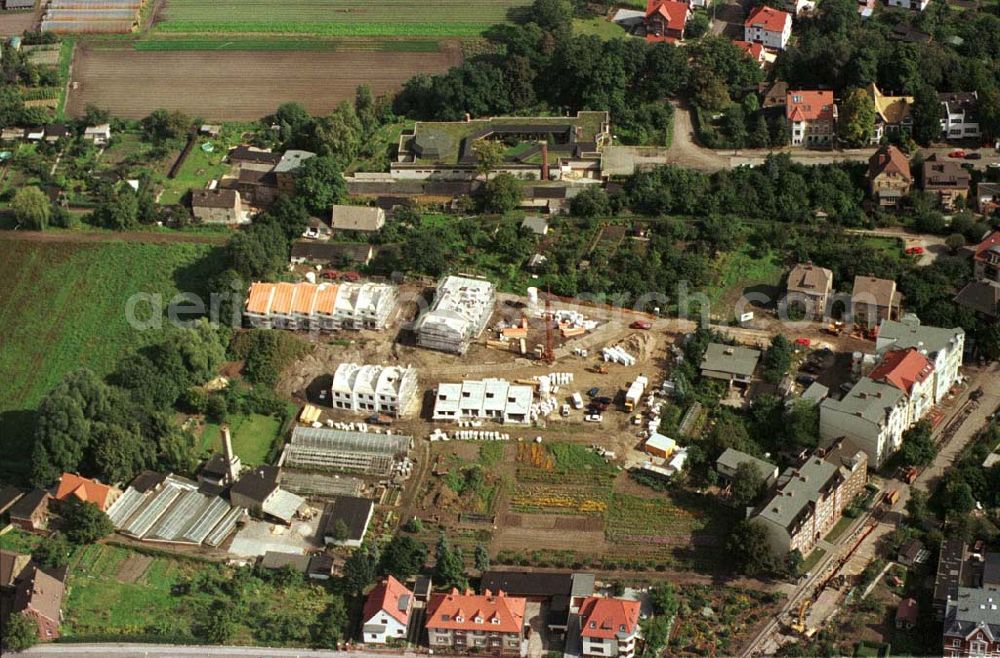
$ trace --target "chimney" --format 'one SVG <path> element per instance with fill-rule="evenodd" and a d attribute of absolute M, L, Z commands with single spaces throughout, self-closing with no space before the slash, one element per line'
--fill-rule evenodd
<path fill-rule="evenodd" d="M 540 180 L 545 181 L 549 180 L 549 170 L 548 147 L 547 142 L 543 141 L 541 144 L 541 158 L 542 160 L 540 176 Z"/>
<path fill-rule="evenodd" d="M 467 123 L 471 122 L 471 114 L 467 112 L 464 115 L 464 121 Z"/>
<path fill-rule="evenodd" d="M 232 445 L 231 432 L 228 425 L 222 425 L 221 430 L 224 457 L 225 457 L 228 470 L 228 477 L 230 482 L 235 482 L 238 478 L 241 467 L 241 463 L 239 459 L 235 454 Z"/>

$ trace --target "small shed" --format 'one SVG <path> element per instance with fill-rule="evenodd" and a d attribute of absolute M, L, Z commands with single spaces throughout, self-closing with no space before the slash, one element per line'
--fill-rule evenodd
<path fill-rule="evenodd" d="M 917 623 L 919 615 L 919 610 L 917 602 L 914 598 L 907 598 L 900 602 L 895 618 L 895 625 L 897 629 L 904 630 L 909 630 L 915 627 Z"/>
<path fill-rule="evenodd" d="M 549 228 L 549 224 L 546 218 L 539 216 L 526 216 L 521 223 L 521 228 L 529 230 L 536 235 L 543 236 L 547 235 Z"/>
<path fill-rule="evenodd" d="M 650 455 L 666 459 L 673 453 L 676 448 L 676 443 L 673 439 L 658 433 L 653 433 L 645 442 L 643 446 L 643 451 Z"/>

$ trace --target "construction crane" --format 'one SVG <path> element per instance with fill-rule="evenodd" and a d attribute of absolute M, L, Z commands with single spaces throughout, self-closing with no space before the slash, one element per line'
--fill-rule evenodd
<path fill-rule="evenodd" d="M 547 290 L 546 297 L 546 309 L 544 317 L 545 319 L 546 338 L 545 347 L 541 357 L 541 361 L 549 365 L 555 362 L 554 347 L 553 325 L 555 321 L 551 306 L 551 295 Z"/>
<path fill-rule="evenodd" d="M 796 621 L 791 626 L 792 629 L 798 633 L 805 634 L 806 630 L 805 624 L 806 614 L 811 604 L 811 600 L 808 598 L 804 598 L 800 604 L 799 607 Z"/>

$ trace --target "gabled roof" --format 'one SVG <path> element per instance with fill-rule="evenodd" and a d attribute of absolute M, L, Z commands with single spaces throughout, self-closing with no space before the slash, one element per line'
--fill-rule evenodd
<path fill-rule="evenodd" d="M 108 499 L 114 488 L 94 480 L 88 479 L 72 473 L 63 473 L 55 495 L 56 500 L 64 501 L 73 496 L 82 501 L 92 503 L 105 512 L 108 503 Z"/>
<path fill-rule="evenodd" d="M 279 472 L 276 467 L 268 465 L 261 465 L 243 474 L 240 478 L 231 488 L 231 494 L 241 495 L 257 503 L 262 503 L 278 488 L 277 479 Z"/>
<path fill-rule="evenodd" d="M 391 575 L 382 581 L 369 593 L 364 606 L 362 620 L 366 623 L 379 613 L 383 611 L 405 626 L 408 622 L 410 608 L 413 598 L 413 593 Z"/>
<path fill-rule="evenodd" d="M 208 208 L 235 209 L 239 201 L 239 194 L 236 190 L 219 188 L 215 189 L 201 189 L 192 191 L 192 208 Z"/>
<path fill-rule="evenodd" d="M 37 567 L 32 567 L 28 572 L 28 576 L 20 581 L 15 598 L 14 611 L 21 612 L 29 609 L 58 624 L 60 620 L 60 610 L 64 593 L 64 586 L 61 581 L 49 575 Z"/>
<path fill-rule="evenodd" d="M 872 302 L 879 306 L 887 307 L 894 304 L 896 296 L 896 281 L 861 275 L 855 277 L 852 293 L 852 301 L 857 300 L 867 303 Z"/>
<path fill-rule="evenodd" d="M 656 14 L 662 16 L 665 20 L 667 24 L 667 28 L 671 30 L 683 31 L 688 17 L 690 13 L 690 7 L 684 3 L 671 0 L 651 0 L 647 5 L 647 10 L 646 15 L 647 19 Z"/>
<path fill-rule="evenodd" d="M 833 92 L 828 90 L 788 90 L 786 97 L 786 116 L 790 121 L 797 122 L 801 121 L 834 120 L 834 99 Z"/>
<path fill-rule="evenodd" d="M 786 287 L 788 292 L 815 293 L 828 293 L 832 290 L 833 276 L 832 270 L 817 266 L 810 263 L 796 265 L 789 273 Z"/>
<path fill-rule="evenodd" d="M 933 374 L 934 366 L 923 354 L 913 348 L 889 351 L 885 353 L 880 364 L 868 375 L 871 379 L 891 384 L 907 394 L 911 394 L 915 383 L 926 381 Z"/>
<path fill-rule="evenodd" d="M 986 238 L 973 247 L 974 253 L 974 258 L 978 260 L 982 260 L 986 258 L 986 253 L 1000 247 L 1000 230 L 995 230 L 985 237 Z"/>
<path fill-rule="evenodd" d="M 954 301 L 958 304 L 993 319 L 1000 319 L 1000 283 L 992 281 L 981 280 L 969 282 L 955 297 Z"/>
<path fill-rule="evenodd" d="M 745 27 L 759 27 L 765 30 L 776 32 L 783 32 L 786 25 L 791 22 L 791 15 L 787 12 L 783 11 L 764 5 L 762 5 L 752 12 L 745 22 Z"/>
<path fill-rule="evenodd" d="M 882 174 L 896 175 L 900 176 L 908 181 L 912 180 L 910 169 L 909 162 L 905 155 L 900 149 L 893 145 L 888 145 L 880 148 L 875 152 L 869 160 L 869 178 L 872 179 Z"/>
<path fill-rule="evenodd" d="M 758 62 L 762 62 L 764 58 L 764 49 L 761 43 L 755 42 L 750 42 L 739 40 L 733 40 L 733 45 L 744 51 L 753 59 Z"/>
<path fill-rule="evenodd" d="M 585 599 L 580 609 L 581 623 L 581 635 L 588 638 L 609 639 L 630 635 L 635 631 L 638 621 L 641 607 L 638 601 L 613 598 L 607 598 L 591 596 Z"/>
<path fill-rule="evenodd" d="M 37 488 L 23 496 L 10 508 L 9 515 L 11 519 L 29 519 L 41 506 L 46 505 L 51 497 L 49 493 L 42 489 Z"/>
<path fill-rule="evenodd" d="M 868 86 L 867 90 L 873 102 L 876 112 L 885 124 L 894 125 L 902 123 L 910 114 L 910 107 L 914 101 L 913 96 L 893 96 L 883 95 L 874 82 Z"/>
<path fill-rule="evenodd" d="M 464 595 L 454 588 L 448 593 L 433 594 L 428 602 L 426 628 L 431 629 L 485 631 L 521 634 L 524 626 L 526 603 L 526 599 L 519 597 L 511 597 L 500 591 L 495 594 L 488 590 L 481 595 L 477 595 L 468 589 Z"/>

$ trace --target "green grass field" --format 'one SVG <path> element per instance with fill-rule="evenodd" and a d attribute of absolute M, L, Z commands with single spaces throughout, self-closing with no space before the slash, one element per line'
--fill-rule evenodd
<path fill-rule="evenodd" d="M 268 456 L 281 428 L 279 419 L 273 416 L 266 416 L 258 414 L 252 414 L 248 416 L 237 416 L 229 419 L 234 450 L 244 464 L 253 466 L 265 463 Z M 205 452 L 211 453 L 221 451 L 221 433 L 219 425 L 209 422 L 204 428 L 202 435 L 202 447 Z"/>
<path fill-rule="evenodd" d="M 132 45 L 136 51 L 203 51 L 217 50 L 221 51 L 330 52 L 440 52 L 440 45 L 439 41 L 424 39 L 395 39 L 374 41 L 367 39 L 325 39 L 253 37 L 223 37 L 201 36 L 194 38 L 165 38 L 162 34 L 156 38 L 137 41 Z"/>
<path fill-rule="evenodd" d="M 735 304 L 748 288 L 780 286 L 785 267 L 773 253 L 763 258 L 754 258 L 744 249 L 724 254 L 716 264 L 718 277 L 715 285 L 706 292 L 712 305 L 712 313 L 726 320 L 732 316 Z"/>
<path fill-rule="evenodd" d="M 23 454 L 26 458 L 0 460 L 0 476 L 24 476 L 28 461 L 25 453 L 30 443 L 31 414 L 40 400 L 68 371 L 85 366 L 102 375 L 107 374 L 126 351 L 152 343 L 162 334 L 162 329 L 136 330 L 126 320 L 126 302 L 137 292 L 161 295 L 165 306 L 179 290 L 199 292 L 221 252 L 208 245 L 182 243 L 163 245 L 117 242 L 97 243 L 8 241 L 3 244 L 4 257 L 0 260 L 0 277 L 6 283 L 0 291 L 0 334 L 4 346 L 0 351 L 0 450 L 7 455 Z"/>
<path fill-rule="evenodd" d="M 604 39 L 626 38 L 628 34 L 622 27 L 602 17 L 595 17 L 591 18 L 575 18 L 573 21 L 573 34 L 594 35 Z"/>
<path fill-rule="evenodd" d="M 171 179 L 164 179 L 162 193 L 159 198 L 159 203 L 166 205 L 179 203 L 187 192 L 192 189 L 204 189 L 209 181 L 219 178 L 229 170 L 230 166 L 223 162 L 229 147 L 239 143 L 239 134 L 226 130 L 219 138 L 200 137 L 175 177 Z M 201 148 L 205 144 L 211 144 L 214 150 L 208 153 Z"/>
<path fill-rule="evenodd" d="M 171 0 L 154 31 L 164 33 L 209 34 L 306 34 L 322 36 L 409 36 L 452 37 L 477 36 L 488 26 L 505 21 L 510 8 L 529 4 L 524 0 L 487 0 L 477 3 L 462 2 L 458 0 L 437 0 L 429 5 L 411 0 L 383 0 L 379 2 L 368 0 L 290 0 L 284 3 L 276 3 L 271 0 L 221 0 L 207 4 L 201 0 Z"/>

